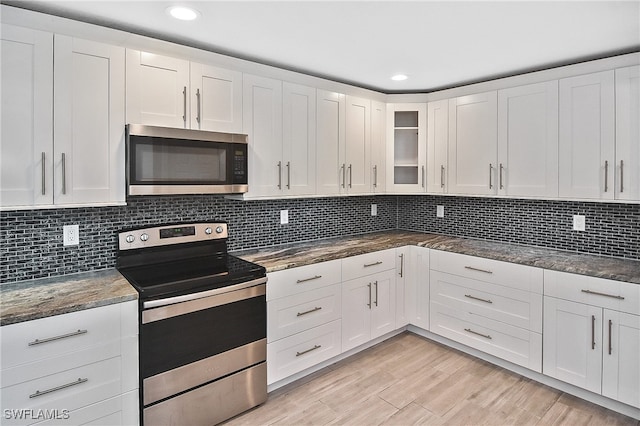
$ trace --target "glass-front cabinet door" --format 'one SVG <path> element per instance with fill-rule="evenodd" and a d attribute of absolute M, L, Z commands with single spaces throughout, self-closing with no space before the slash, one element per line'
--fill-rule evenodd
<path fill-rule="evenodd" d="M 426 188 L 426 104 L 420 103 L 405 103 L 401 104 L 389 104 L 387 108 L 387 127 L 388 131 L 387 158 L 387 185 L 392 192 L 401 193 L 412 193 L 425 192 Z"/>

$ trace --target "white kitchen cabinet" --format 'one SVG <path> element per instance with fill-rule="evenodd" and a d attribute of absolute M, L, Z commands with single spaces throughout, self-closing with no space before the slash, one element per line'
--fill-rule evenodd
<path fill-rule="evenodd" d="M 342 150 L 345 144 L 345 110 L 346 106 L 344 94 L 321 90 L 317 90 L 317 127 L 316 174 L 316 195 L 338 195 L 345 186 L 346 171 L 342 166 Z"/>
<path fill-rule="evenodd" d="M 190 129 L 235 133 L 242 133 L 242 72 L 230 70 L 194 62 L 190 62 Z"/>
<path fill-rule="evenodd" d="M 601 199 L 614 199 L 614 189 L 615 149 L 614 143 L 615 127 L 614 70 L 561 79 L 559 83 L 559 197 L 564 198 Z"/>
<path fill-rule="evenodd" d="M 123 48 L 56 34 L 55 39 L 54 86 L 55 97 L 54 104 L 54 203 L 61 204 L 117 203 L 125 201 L 125 52 Z"/>
<path fill-rule="evenodd" d="M 495 91 L 459 97 L 449 100 L 449 127 L 448 158 L 449 170 L 447 175 L 448 181 L 448 192 L 453 194 L 470 195 L 495 195 L 498 187 L 497 178 L 497 95 Z"/>
<path fill-rule="evenodd" d="M 409 257 L 405 263 L 407 277 L 405 283 L 405 297 L 404 301 L 407 319 L 409 323 L 425 330 L 429 330 L 429 314 L 430 280 L 429 276 L 430 262 L 430 249 L 424 247 L 412 246 L 409 251 Z"/>
<path fill-rule="evenodd" d="M 387 104 L 387 187 L 390 191 L 398 193 L 420 193 L 425 191 L 426 179 L 426 129 L 427 125 L 426 116 L 426 104 L 419 104 L 406 103 L 402 104 Z"/>
<path fill-rule="evenodd" d="M 243 119 L 244 133 L 249 134 L 248 148 L 249 174 L 250 178 L 248 197 L 272 196 L 281 194 L 283 184 L 282 176 L 283 172 L 282 156 L 283 150 L 282 91 L 282 81 L 246 74 L 245 73 L 243 91 Z"/>
<path fill-rule="evenodd" d="M 615 153 L 616 157 L 615 172 L 615 198 L 621 200 L 628 200 L 635 201 L 640 200 L 640 66 L 633 66 L 615 70 L 616 103 L 616 140 Z"/>
<path fill-rule="evenodd" d="M 515 87 L 498 91 L 498 146 L 497 177 L 498 195 L 556 198 L 558 194 L 558 81 L 551 81 L 531 85 Z"/>
<path fill-rule="evenodd" d="M 1 35 L 1 88 L 2 94 L 0 152 L 0 202 L 2 207 L 13 206 L 33 206 L 53 203 L 53 34 L 9 25 L 3 25 Z"/>
<path fill-rule="evenodd" d="M 443 100 L 427 103 L 427 145 L 426 172 L 427 192 L 432 193 L 439 194 L 447 192 L 448 143 L 448 100 Z"/>
<path fill-rule="evenodd" d="M 348 194 L 362 194 L 371 192 L 371 102 L 370 100 L 347 95 L 345 101 L 345 112 L 346 116 L 345 121 L 346 128 L 343 166 L 345 170 L 346 183 L 342 192 Z"/>
<path fill-rule="evenodd" d="M 395 328 L 397 329 L 405 326 L 409 324 L 409 319 L 407 305 L 407 292 L 411 282 L 415 277 L 410 272 L 410 260 L 411 247 L 409 246 L 396 249 L 396 304 L 395 311 L 396 315 Z"/>
<path fill-rule="evenodd" d="M 384 193 L 386 189 L 386 104 L 381 102 L 371 101 L 371 193 Z"/>

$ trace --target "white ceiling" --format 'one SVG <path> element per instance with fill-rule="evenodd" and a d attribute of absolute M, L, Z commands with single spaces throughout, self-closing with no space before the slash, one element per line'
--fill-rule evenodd
<path fill-rule="evenodd" d="M 5 3 L 70 17 L 208 49 L 214 51 L 386 92 L 428 91 L 620 53 L 640 50 L 640 0 L 627 1 L 334 1 L 66 1 L 47 0 Z M 189 6 L 201 12 L 201 18 L 192 22 L 177 21 L 165 13 L 166 8 L 177 4 Z M 410 79 L 395 83 L 389 78 L 396 73 L 405 73 Z"/>

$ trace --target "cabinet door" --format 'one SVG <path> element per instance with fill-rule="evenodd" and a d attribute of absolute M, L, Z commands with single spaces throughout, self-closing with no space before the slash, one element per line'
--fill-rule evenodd
<path fill-rule="evenodd" d="M 586 389 L 596 393 L 601 393 L 602 345 L 602 309 L 588 305 L 568 301 L 545 296 L 544 300 L 543 353 L 543 370 L 544 374 Z"/>
<path fill-rule="evenodd" d="M 316 151 L 316 92 L 315 88 L 284 82 L 283 88 L 283 194 L 292 195 L 315 195 L 316 179 L 315 159 Z"/>
<path fill-rule="evenodd" d="M 427 162 L 426 170 L 427 192 L 432 193 L 446 193 L 447 177 L 446 179 L 448 152 L 448 100 L 442 100 L 428 103 L 427 108 Z"/>
<path fill-rule="evenodd" d="M 371 332 L 371 311 L 373 303 L 373 281 L 370 275 L 345 282 L 342 285 L 342 351 L 344 352 L 367 342 L 370 340 Z"/>
<path fill-rule="evenodd" d="M 392 269 L 370 277 L 372 281 L 371 324 L 371 331 L 370 338 L 373 339 L 383 335 L 396 329 L 395 323 L 396 315 L 396 270 Z"/>
<path fill-rule="evenodd" d="M 316 166 L 316 194 L 321 195 L 327 195 L 338 194 L 346 188 L 346 168 L 344 155 L 345 135 L 345 95 L 321 90 L 317 90 L 317 143 Z"/>
<path fill-rule="evenodd" d="M 1 35 L 1 89 L 2 93 L 0 151 L 0 202 L 3 207 L 52 204 L 53 200 L 53 156 L 53 35 L 49 33 L 3 24 Z"/>
<path fill-rule="evenodd" d="M 409 264 L 410 268 L 409 272 L 411 279 L 411 285 L 407 287 L 407 294 L 404 296 L 410 323 L 425 330 L 429 330 L 429 315 L 430 293 L 430 249 L 421 247 L 411 247 Z"/>
<path fill-rule="evenodd" d="M 548 82 L 500 90 L 498 96 L 498 194 L 509 196 L 558 197 L 558 81 Z"/>
<path fill-rule="evenodd" d="M 420 193 L 425 191 L 426 179 L 426 111 L 426 104 L 389 104 L 387 110 L 387 159 L 387 188 L 394 192 Z"/>
<path fill-rule="evenodd" d="M 412 248 L 408 246 L 396 249 L 396 263 L 395 276 L 396 298 L 395 318 L 396 316 L 395 328 L 400 328 L 405 326 L 410 323 L 409 316 L 410 310 L 409 310 L 406 302 L 407 298 L 407 293 L 411 291 L 410 289 L 412 282 L 415 278 L 415 274 L 410 273 L 411 266 L 409 266 L 411 259 L 410 253 Z"/>
<path fill-rule="evenodd" d="M 635 66 L 615 70 L 616 98 L 616 162 L 615 193 L 616 199 L 627 200 L 640 200 L 640 66 Z"/>
<path fill-rule="evenodd" d="M 384 193 L 386 188 L 385 158 L 386 154 L 386 104 L 381 102 L 371 101 L 371 187 L 373 193 Z"/>
<path fill-rule="evenodd" d="M 191 102 L 190 129 L 237 133 L 242 133 L 242 73 L 207 65 L 190 62 L 190 98 Z"/>
<path fill-rule="evenodd" d="M 371 193 L 371 185 L 370 181 L 371 173 L 370 167 L 371 145 L 371 104 L 370 100 L 350 96 L 346 96 L 346 123 L 345 146 L 345 162 L 347 170 L 347 178 L 346 193 L 353 194 Z"/>
<path fill-rule="evenodd" d="M 613 199 L 614 189 L 614 134 L 615 130 L 614 99 L 614 70 L 579 76 L 559 80 L 559 197 L 564 198 Z"/>
<path fill-rule="evenodd" d="M 127 123 L 151 125 L 181 128 L 187 128 L 189 124 L 189 61 L 158 55 L 151 53 L 128 49 L 126 55 L 126 115 Z"/>
<path fill-rule="evenodd" d="M 282 143 L 282 81 L 245 74 L 243 92 L 243 119 L 244 131 L 249 137 L 249 195 L 255 196 L 281 195 L 283 184 Z"/>
<path fill-rule="evenodd" d="M 449 100 L 449 178 L 448 192 L 456 194 L 470 194 L 489 195 L 496 194 L 497 184 L 497 93 L 493 91 L 485 93 L 460 97 Z"/>
<path fill-rule="evenodd" d="M 636 407 L 640 408 L 640 316 L 613 311 L 604 309 L 604 318 L 603 372 L 602 383 L 602 394 L 608 397 Z"/>
<path fill-rule="evenodd" d="M 123 48 L 60 35 L 55 36 L 55 103 L 54 107 L 55 187 L 54 199 L 56 204 L 125 202 L 125 148 L 124 144 L 125 110 L 125 52 Z"/>

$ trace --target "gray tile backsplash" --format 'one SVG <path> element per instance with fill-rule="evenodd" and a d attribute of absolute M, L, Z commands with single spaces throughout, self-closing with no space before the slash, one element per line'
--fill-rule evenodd
<path fill-rule="evenodd" d="M 217 196 L 136 197 L 127 206 L 13 211 L 0 212 L 0 283 L 60 275 L 114 267 L 116 252 L 116 234 L 124 228 L 178 222 L 221 219 L 229 222 L 229 248 L 235 250 L 393 229 L 413 230 L 524 244 L 640 260 L 640 205 L 624 204 L 436 196 L 382 196 L 345 197 L 259 201 L 236 201 Z M 77 223 L 81 229 L 79 246 L 62 247 L 62 226 Z M 586 218 L 586 232 L 571 231 L 573 214 L 584 214 Z M 279 225 L 280 210 L 289 209 L 289 225 Z M 436 205 L 445 206 L 445 218 L 436 218 Z M 371 203 L 378 205 L 378 216 L 370 216 Z"/>

